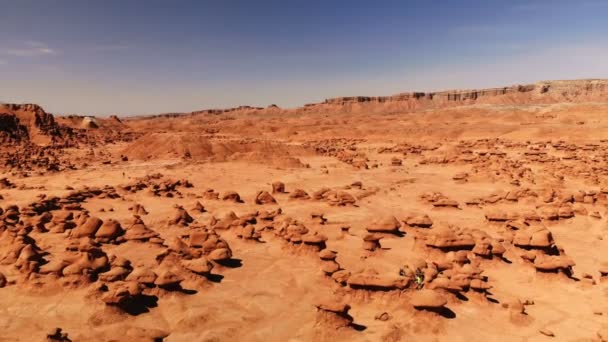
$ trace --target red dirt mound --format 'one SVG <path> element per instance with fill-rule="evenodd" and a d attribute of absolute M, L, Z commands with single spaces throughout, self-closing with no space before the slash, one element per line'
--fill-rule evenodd
<path fill-rule="evenodd" d="M 244 160 L 251 162 L 260 162 L 287 167 L 303 167 L 302 163 L 290 154 L 304 151 L 297 148 L 292 148 L 282 144 L 250 140 L 221 140 L 211 139 L 204 135 L 193 133 L 150 133 L 137 140 L 124 149 L 123 154 L 135 160 L 181 159 L 217 161 Z"/>

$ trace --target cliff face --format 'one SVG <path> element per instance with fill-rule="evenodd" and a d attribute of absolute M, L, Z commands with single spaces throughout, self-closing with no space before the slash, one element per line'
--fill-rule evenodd
<path fill-rule="evenodd" d="M 244 114 L 254 113 L 269 114 L 303 112 L 368 112 L 372 113 L 385 112 L 394 112 L 423 109 L 442 108 L 456 106 L 479 104 L 543 104 L 577 102 L 608 102 L 608 80 L 596 79 L 586 80 L 546 81 L 531 84 L 494 88 L 470 90 L 451 90 L 435 92 L 414 92 L 402 93 L 390 96 L 358 96 L 331 98 L 319 103 L 306 104 L 302 107 L 290 109 L 281 109 L 274 105 L 265 108 L 259 107 L 243 106 L 225 109 L 208 109 L 196 111 L 189 113 L 176 113 L 157 115 L 163 117 L 177 117 L 185 115 L 223 114 L 227 113 Z"/>
<path fill-rule="evenodd" d="M 51 144 L 71 132 L 64 130 L 56 122 L 53 115 L 46 113 L 40 106 L 33 104 L 4 104 L 0 106 L 0 140 L 4 143 L 11 143 L 30 142 L 38 144 Z"/>
<path fill-rule="evenodd" d="M 608 101 L 608 80 L 576 80 L 572 81 L 556 81 L 540 82 L 533 84 L 475 90 L 454 90 L 435 92 L 418 92 L 404 93 L 391 96 L 368 97 L 364 96 L 331 98 L 319 103 L 306 105 L 305 107 L 311 107 L 327 105 L 342 105 L 368 103 L 399 103 L 409 102 L 415 105 L 414 101 L 423 106 L 445 106 L 477 103 L 499 103 L 503 101 L 511 103 L 515 102 L 528 103 L 584 102 L 589 101 Z"/>
<path fill-rule="evenodd" d="M 28 134 L 27 127 L 21 125 L 19 119 L 15 115 L 11 114 L 4 113 L 0 113 L 0 143 L 4 144 L 9 143 L 13 141 L 19 141 L 23 140 L 28 139 Z"/>

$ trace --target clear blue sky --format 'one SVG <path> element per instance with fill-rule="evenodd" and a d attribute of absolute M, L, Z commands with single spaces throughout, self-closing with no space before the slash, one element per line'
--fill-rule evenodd
<path fill-rule="evenodd" d="M 296 106 L 330 97 L 353 95 L 388 95 L 405 91 L 498 86 L 548 79 L 608 78 L 608 0 L 449 0 L 439 1 L 246 0 L 200 1 L 162 0 L 119 1 L 57 0 L 0 0 L 0 102 L 37 102 L 52 112 L 87 114 L 139 114 L 182 111 L 249 104 L 263 106 L 273 103 L 283 106 Z"/>

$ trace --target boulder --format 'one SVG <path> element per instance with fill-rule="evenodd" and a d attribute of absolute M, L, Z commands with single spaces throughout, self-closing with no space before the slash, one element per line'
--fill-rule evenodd
<path fill-rule="evenodd" d="M 204 213 L 206 211 L 203 205 L 198 201 L 197 201 L 193 207 L 192 210 L 193 212 Z"/>
<path fill-rule="evenodd" d="M 191 260 L 182 260 L 181 263 L 183 267 L 195 273 L 205 275 L 210 273 L 213 268 L 213 264 L 207 260 L 204 256 L 200 258 Z"/>
<path fill-rule="evenodd" d="M 398 233 L 401 226 L 399 222 L 394 216 L 390 215 L 376 220 L 371 223 L 367 225 L 366 230 L 371 233 Z"/>
<path fill-rule="evenodd" d="M 534 261 L 534 266 L 538 271 L 549 272 L 565 271 L 567 273 L 571 273 L 571 267 L 575 265 L 574 261 L 567 257 L 562 255 L 554 256 L 550 256 L 541 254 L 536 257 Z"/>
<path fill-rule="evenodd" d="M 410 217 L 405 220 L 406 224 L 412 227 L 429 228 L 433 225 L 433 222 L 429 216 L 425 214 L 426 215 L 417 215 Z"/>
<path fill-rule="evenodd" d="M 319 301 L 316 305 L 317 311 L 316 323 L 328 326 L 334 329 L 339 329 L 351 326 L 353 322 L 353 318 L 347 313 L 350 309 L 350 305 L 332 299 Z"/>
<path fill-rule="evenodd" d="M 174 209 L 176 209 L 174 214 L 172 218 L 168 221 L 170 225 L 176 225 L 187 226 L 194 221 L 194 220 L 184 208 L 180 206 L 179 206 Z"/>
<path fill-rule="evenodd" d="M 475 241 L 471 235 L 467 233 L 459 232 L 455 232 L 451 230 L 444 230 L 436 233 L 427 237 L 426 244 L 428 246 L 443 249 L 472 249 L 475 245 Z"/>
<path fill-rule="evenodd" d="M 266 204 L 275 204 L 277 203 L 275 199 L 271 194 L 266 191 L 260 191 L 256 194 L 255 199 L 255 204 L 261 205 Z"/>
<path fill-rule="evenodd" d="M 325 249 L 320 252 L 319 251 L 319 255 L 320 259 L 325 260 L 335 260 L 337 256 L 337 252 L 329 250 L 330 249 Z"/>
<path fill-rule="evenodd" d="M 225 261 L 231 259 L 232 255 L 230 249 L 226 248 L 219 248 L 214 250 L 208 255 L 208 259 L 214 261 Z"/>
<path fill-rule="evenodd" d="M 366 250 L 370 251 L 374 251 L 377 249 L 381 248 L 380 241 L 380 240 L 384 237 L 378 234 L 366 234 L 363 238 L 363 248 Z"/>
<path fill-rule="evenodd" d="M 229 201 L 237 203 L 243 203 L 243 202 L 240 196 L 237 192 L 233 191 L 227 191 L 222 198 L 222 200 L 227 201 Z"/>
<path fill-rule="evenodd" d="M 125 280 L 131 282 L 135 282 L 150 285 L 155 283 L 157 276 L 152 270 L 146 267 L 141 266 L 136 268 L 130 273 L 128 275 Z"/>
<path fill-rule="evenodd" d="M 296 189 L 289 194 L 289 199 L 292 200 L 298 199 L 301 200 L 306 200 L 310 199 L 310 197 L 307 192 L 301 189 Z"/>
<path fill-rule="evenodd" d="M 124 237 L 127 240 L 132 241 L 130 240 L 141 241 L 147 241 L 151 239 L 160 237 L 158 233 L 148 228 L 143 221 L 139 216 L 135 216 L 133 222 L 126 230 Z"/>
<path fill-rule="evenodd" d="M 102 226 L 103 222 L 102 220 L 96 217 L 88 217 L 82 225 L 78 226 L 69 233 L 71 238 L 94 237 L 98 229 Z"/>
<path fill-rule="evenodd" d="M 96 232 L 95 237 L 98 241 L 103 242 L 108 242 L 115 239 L 124 233 L 123 229 L 118 221 L 111 219 L 109 219 L 104 222 Z"/>
<path fill-rule="evenodd" d="M 285 184 L 281 182 L 276 182 L 272 183 L 272 193 L 274 194 L 281 193 L 285 193 Z"/>
<path fill-rule="evenodd" d="M 183 277 L 179 275 L 173 271 L 167 268 L 162 268 L 154 272 L 158 275 L 155 281 L 154 280 L 154 285 L 164 288 L 168 288 L 178 286 L 183 281 Z"/>
<path fill-rule="evenodd" d="M 413 293 L 411 300 L 411 304 L 418 310 L 425 309 L 438 309 L 444 307 L 447 303 L 447 299 L 443 295 L 438 292 L 434 290 L 422 289 Z"/>
<path fill-rule="evenodd" d="M 107 284 L 107 291 L 103 293 L 101 297 L 102 301 L 109 305 L 115 305 L 120 306 L 125 305 L 136 297 L 142 294 L 143 289 L 142 285 L 136 282 L 128 282 L 116 282 Z"/>
<path fill-rule="evenodd" d="M 379 290 L 385 291 L 392 290 L 402 289 L 406 288 L 409 283 L 409 278 L 402 277 L 392 274 L 380 274 L 374 270 L 366 270 L 362 272 L 351 274 L 347 282 L 350 287 L 356 289 L 362 289 L 374 291 Z"/>

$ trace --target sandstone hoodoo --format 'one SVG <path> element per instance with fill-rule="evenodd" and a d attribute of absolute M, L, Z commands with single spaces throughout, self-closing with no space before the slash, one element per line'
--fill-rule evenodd
<path fill-rule="evenodd" d="M 285 193 L 285 184 L 281 182 L 276 182 L 272 183 L 272 193 L 274 194 L 281 193 Z"/>
<path fill-rule="evenodd" d="M 194 221 L 194 220 L 184 208 L 180 206 L 176 206 L 175 211 L 172 218 L 170 219 L 169 220 L 169 224 L 172 225 L 176 225 L 187 226 Z"/>
<path fill-rule="evenodd" d="M 372 222 L 368 224 L 366 228 L 368 232 L 373 233 L 386 233 L 397 234 L 399 231 L 400 226 L 401 228 L 401 224 L 394 216 L 390 216 L 383 217 Z"/>
<path fill-rule="evenodd" d="M 256 194 L 255 199 L 255 203 L 259 205 L 268 204 L 275 204 L 277 203 L 275 199 L 271 194 L 266 191 L 260 191 Z"/>
<path fill-rule="evenodd" d="M 347 312 L 351 309 L 350 305 L 333 300 L 325 300 L 320 303 L 316 304 L 317 312 L 317 324 L 324 324 L 328 325 L 332 328 L 337 329 L 349 327 L 353 322 L 353 318 Z"/>
<path fill-rule="evenodd" d="M 296 189 L 289 193 L 289 199 L 295 200 L 296 199 L 301 199 L 303 200 L 310 199 L 310 197 L 308 194 L 308 193 L 301 189 Z"/>
<path fill-rule="evenodd" d="M 370 251 L 374 251 L 377 249 L 381 248 L 380 241 L 380 240 L 384 237 L 378 234 L 366 234 L 363 238 L 363 248 L 366 250 Z"/>
<path fill-rule="evenodd" d="M 447 299 L 437 291 L 425 289 L 414 292 L 411 299 L 411 303 L 414 308 L 421 310 L 435 310 L 443 308 L 447 303 Z"/>

